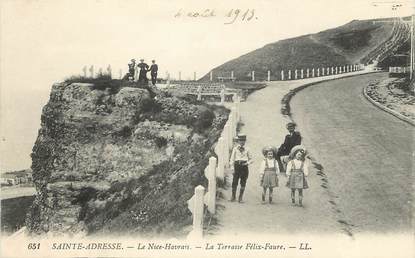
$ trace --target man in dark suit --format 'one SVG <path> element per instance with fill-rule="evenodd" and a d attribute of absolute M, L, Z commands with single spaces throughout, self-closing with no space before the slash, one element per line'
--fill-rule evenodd
<path fill-rule="evenodd" d="M 155 85 L 156 83 L 157 78 L 158 66 L 159 65 L 155 64 L 155 60 L 152 60 L 152 64 L 149 70 L 150 71 L 152 84 Z"/>
<path fill-rule="evenodd" d="M 279 148 L 277 154 L 277 159 L 279 166 L 281 172 L 285 172 L 285 167 L 282 162 L 281 159 L 282 156 L 287 156 L 289 155 L 292 148 L 297 145 L 301 145 L 301 136 L 299 132 L 295 131 L 296 124 L 292 122 L 289 122 L 286 127 L 289 132 L 289 134 L 285 136 L 285 138 L 284 142 Z"/>

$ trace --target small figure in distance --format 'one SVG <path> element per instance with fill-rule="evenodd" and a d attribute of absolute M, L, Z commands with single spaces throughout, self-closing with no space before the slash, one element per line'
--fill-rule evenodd
<path fill-rule="evenodd" d="M 136 62 L 135 64 L 136 60 L 135 59 L 131 59 L 130 63 L 128 63 L 128 73 L 126 73 L 124 77 L 123 76 L 122 80 L 134 81 L 135 72 L 136 66 Z"/>
<path fill-rule="evenodd" d="M 151 77 L 152 85 L 155 85 L 157 80 L 158 65 L 155 62 L 155 60 L 152 60 L 152 64 L 149 70 L 150 72 Z"/>
<path fill-rule="evenodd" d="M 132 81 L 134 80 L 135 71 L 136 67 L 136 61 L 135 59 L 131 59 L 131 61 L 128 65 L 129 69 L 129 80 Z"/>

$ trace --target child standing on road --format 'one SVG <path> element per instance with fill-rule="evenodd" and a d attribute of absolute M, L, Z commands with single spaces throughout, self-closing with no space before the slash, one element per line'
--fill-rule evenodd
<path fill-rule="evenodd" d="M 265 157 L 261 164 L 259 173 L 260 175 L 260 184 L 263 188 L 262 199 L 262 203 L 266 204 L 265 203 L 265 198 L 267 189 L 269 189 L 269 203 L 272 203 L 273 188 L 278 186 L 278 178 L 277 173 L 279 173 L 278 163 L 276 159 L 277 149 L 273 147 L 265 147 L 262 152 Z"/>
<path fill-rule="evenodd" d="M 248 167 L 249 164 L 252 163 L 251 157 L 249 151 L 245 145 L 246 139 L 246 135 L 240 134 L 238 136 L 238 145 L 233 148 L 230 160 L 231 169 L 233 168 L 234 172 L 233 173 L 232 192 L 232 196 L 230 201 L 236 201 L 236 195 L 237 187 L 240 180 L 240 191 L 238 199 L 238 202 L 241 203 L 243 202 L 243 196 L 246 184 L 247 179 L 249 174 Z"/>
<path fill-rule="evenodd" d="M 287 167 L 286 174 L 289 178 L 286 185 L 288 187 L 291 189 L 291 195 L 292 203 L 295 204 L 295 191 L 298 190 L 299 196 L 299 206 L 302 206 L 303 193 L 303 189 L 308 189 L 308 184 L 306 180 L 306 176 L 308 176 L 308 167 L 305 163 L 305 157 L 306 151 L 302 148 L 293 148 L 291 155 L 290 153 L 291 160 L 287 163 Z"/>

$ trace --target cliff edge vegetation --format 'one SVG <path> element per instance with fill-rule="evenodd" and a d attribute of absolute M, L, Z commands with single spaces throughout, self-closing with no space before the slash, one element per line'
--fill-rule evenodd
<path fill-rule="evenodd" d="M 73 78 L 53 85 L 49 101 L 43 109 L 41 120 L 41 127 L 31 155 L 32 159 L 33 180 L 37 191 L 35 199 L 27 215 L 26 224 L 32 234 L 48 233 L 53 235 L 128 234 L 152 235 L 165 234 L 178 236 L 186 233 L 191 222 L 191 214 L 187 207 L 187 201 L 193 195 L 194 187 L 200 184 L 206 186 L 207 182 L 203 173 L 214 146 L 227 119 L 229 111 L 223 107 L 208 105 L 195 101 L 161 92 L 155 93 L 148 87 L 141 87 L 137 83 L 103 78 L 94 79 L 82 78 Z"/>

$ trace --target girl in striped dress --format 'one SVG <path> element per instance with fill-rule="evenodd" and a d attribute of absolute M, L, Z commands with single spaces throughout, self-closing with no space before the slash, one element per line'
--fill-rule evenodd
<path fill-rule="evenodd" d="M 273 188 L 278 186 L 278 180 L 277 173 L 279 173 L 278 161 L 276 159 L 276 155 L 277 151 L 276 148 L 270 147 L 267 147 L 262 150 L 264 157 L 265 157 L 261 164 L 259 173 L 260 175 L 260 183 L 263 188 L 262 198 L 262 202 L 265 203 L 265 198 L 267 189 L 269 189 L 269 203 L 272 203 Z"/>
<path fill-rule="evenodd" d="M 295 193 L 298 189 L 299 199 L 299 206 L 302 206 L 303 193 L 303 189 L 308 189 L 308 184 L 306 178 L 308 175 L 308 167 L 305 163 L 305 153 L 306 155 L 305 149 L 299 148 L 295 148 L 297 149 L 293 149 L 292 155 L 289 155 L 293 158 L 287 163 L 287 168 L 286 173 L 289 178 L 286 185 L 288 187 L 291 189 L 291 195 L 292 203 L 295 204 Z"/>

